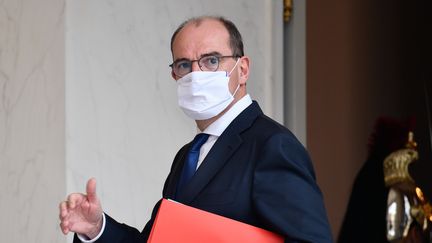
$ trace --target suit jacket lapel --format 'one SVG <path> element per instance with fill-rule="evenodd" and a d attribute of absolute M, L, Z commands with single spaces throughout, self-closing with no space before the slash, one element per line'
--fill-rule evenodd
<path fill-rule="evenodd" d="M 190 181 L 185 187 L 182 194 L 177 197 L 177 200 L 184 203 L 191 203 L 198 194 L 210 181 L 224 165 L 243 142 L 240 134 L 245 130 L 250 127 L 258 115 L 263 113 L 256 102 L 252 102 L 254 103 L 247 108 L 235 119 L 233 121 L 221 135 L 208 154 Z"/>
<path fill-rule="evenodd" d="M 187 153 L 190 147 L 190 143 L 189 143 L 182 148 L 174 160 L 173 165 L 171 169 L 170 175 L 168 176 L 167 181 L 165 186 L 166 190 L 164 193 L 164 198 L 168 198 L 175 199 L 177 186 L 177 183 L 181 175 L 182 171 L 182 167 L 183 167 L 186 156 Z"/>

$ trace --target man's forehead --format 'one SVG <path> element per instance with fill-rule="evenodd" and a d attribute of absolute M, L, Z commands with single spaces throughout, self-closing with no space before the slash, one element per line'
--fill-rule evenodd
<path fill-rule="evenodd" d="M 202 27 L 207 28 L 205 27 L 211 26 L 214 28 L 219 28 L 226 29 L 222 22 L 220 20 L 209 17 L 205 18 L 204 18 L 193 20 L 185 25 L 183 28 L 183 30 L 187 28 L 198 28 Z"/>
<path fill-rule="evenodd" d="M 176 59 L 181 58 L 185 58 L 184 55 L 193 55 L 197 58 L 202 55 L 213 52 L 217 52 L 227 54 L 226 51 L 231 51 L 229 44 L 229 34 L 225 27 L 220 21 L 213 19 L 205 19 L 196 23 L 194 22 L 186 24 L 178 34 L 173 43 L 173 57 Z"/>

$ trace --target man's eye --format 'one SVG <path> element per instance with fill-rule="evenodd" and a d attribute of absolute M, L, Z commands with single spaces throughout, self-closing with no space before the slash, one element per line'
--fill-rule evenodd
<path fill-rule="evenodd" d="M 218 58 L 214 56 L 210 56 L 208 57 L 207 57 L 202 60 L 204 65 L 209 66 L 213 66 L 218 64 Z"/>
<path fill-rule="evenodd" d="M 191 67 L 191 63 L 186 61 L 180 61 L 182 62 L 178 62 L 176 65 L 176 68 L 179 69 L 189 69 Z"/>

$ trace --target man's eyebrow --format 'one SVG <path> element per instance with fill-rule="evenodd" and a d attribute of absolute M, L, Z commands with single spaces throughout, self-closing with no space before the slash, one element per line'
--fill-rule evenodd
<path fill-rule="evenodd" d="M 174 60 L 173 64 L 174 63 L 181 61 L 189 61 L 189 59 L 185 58 L 182 58 Z"/>
<path fill-rule="evenodd" d="M 221 56 L 223 55 L 219 52 L 215 51 L 213 52 L 202 54 L 201 53 L 200 58 L 210 56 Z M 174 62 L 185 61 L 191 61 L 190 59 L 186 58 L 180 58 L 175 60 L 174 61 Z"/>
<path fill-rule="evenodd" d="M 203 58 L 201 57 L 212 56 L 222 56 L 222 54 L 216 51 L 208 53 L 206 53 L 201 55 L 200 57 Z"/>

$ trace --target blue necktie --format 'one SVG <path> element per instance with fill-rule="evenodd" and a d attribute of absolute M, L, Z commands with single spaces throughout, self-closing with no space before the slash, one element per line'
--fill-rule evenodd
<path fill-rule="evenodd" d="M 195 136 L 195 137 L 191 144 L 190 149 L 185 160 L 185 161 L 182 172 L 179 182 L 177 186 L 177 190 L 176 195 L 178 196 L 181 192 L 182 188 L 187 184 L 194 174 L 196 172 L 199 155 L 201 146 L 206 142 L 210 134 L 200 133 Z"/>

